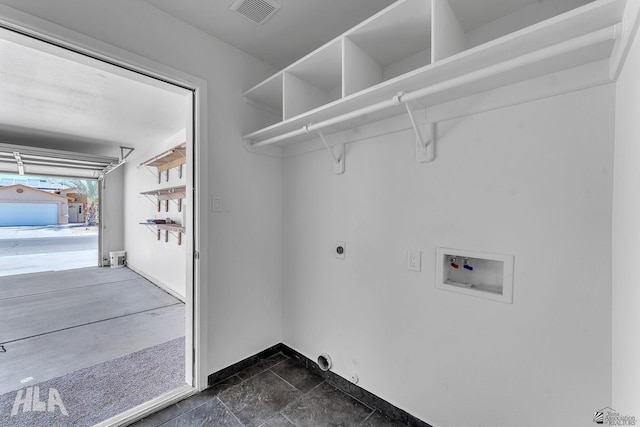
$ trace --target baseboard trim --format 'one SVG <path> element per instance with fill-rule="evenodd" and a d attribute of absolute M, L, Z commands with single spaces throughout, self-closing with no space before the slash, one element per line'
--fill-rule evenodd
<path fill-rule="evenodd" d="M 347 393 L 369 406 L 380 411 L 384 415 L 390 419 L 401 423 L 411 427 L 432 427 L 431 425 L 423 421 L 370 392 L 356 385 L 344 378 L 330 371 L 322 371 L 315 362 L 293 349 L 282 343 L 279 343 L 243 360 L 221 370 L 211 374 L 208 377 L 208 385 L 212 386 L 236 374 L 260 361 L 278 353 L 282 353 L 289 357 L 297 360 L 332 385 L 343 392 Z"/>
<path fill-rule="evenodd" d="M 281 352 L 286 354 L 283 348 L 285 344 L 277 344 L 254 355 L 214 373 L 210 374 L 208 377 L 208 385 L 209 387 L 226 379 L 257 363 L 258 361 L 269 357 Z"/>
<path fill-rule="evenodd" d="M 169 293 L 169 294 L 178 299 L 185 304 L 186 300 L 185 297 L 181 295 L 167 285 L 155 278 L 149 275 L 134 265 L 127 262 L 125 266 L 127 268 L 146 279 L 165 292 Z"/>

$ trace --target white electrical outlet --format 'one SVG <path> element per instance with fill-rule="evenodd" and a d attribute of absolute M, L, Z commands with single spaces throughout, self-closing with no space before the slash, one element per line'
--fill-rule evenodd
<path fill-rule="evenodd" d="M 341 259 L 345 259 L 346 243 L 342 241 L 337 241 L 335 247 L 335 254 L 336 258 Z"/>
<path fill-rule="evenodd" d="M 412 271 L 415 271 L 420 272 L 421 270 L 421 251 L 409 250 L 408 253 L 408 269 Z"/>

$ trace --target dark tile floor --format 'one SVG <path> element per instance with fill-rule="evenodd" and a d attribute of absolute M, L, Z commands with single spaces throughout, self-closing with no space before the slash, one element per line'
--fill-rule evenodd
<path fill-rule="evenodd" d="M 206 390 L 135 423 L 134 427 L 215 426 L 251 427 L 332 426 L 394 427 L 404 425 L 385 418 L 379 411 L 364 404 L 347 394 L 337 389 L 294 359 L 278 353 L 234 375 Z"/>

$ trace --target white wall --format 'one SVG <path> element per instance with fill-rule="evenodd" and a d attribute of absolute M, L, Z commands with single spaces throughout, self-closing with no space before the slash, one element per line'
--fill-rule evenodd
<path fill-rule="evenodd" d="M 124 194 L 125 240 L 125 248 L 127 252 L 127 263 L 132 269 L 184 301 L 186 297 L 187 271 L 185 260 L 187 256 L 187 239 L 192 239 L 193 231 L 190 223 L 183 237 L 182 244 L 178 246 L 177 235 L 169 233 L 169 242 L 165 242 L 165 232 L 161 231 L 161 240 L 157 241 L 156 228 L 140 225 L 148 219 L 164 219 L 169 218 L 178 223 L 187 226 L 186 221 L 187 206 L 193 203 L 192 197 L 183 200 L 184 210 L 178 213 L 178 200 L 169 202 L 169 211 L 165 212 L 165 202 L 161 202 L 161 212 L 157 211 L 157 199 L 139 194 L 142 192 L 177 186 L 186 184 L 187 173 L 191 173 L 189 165 L 183 165 L 182 178 L 179 177 L 177 168 L 169 170 L 169 181 L 166 180 L 166 173 L 162 173 L 161 182 L 157 183 L 157 168 L 138 167 L 139 164 L 162 153 L 186 141 L 186 133 L 183 131 L 164 141 L 159 141 L 157 145 L 134 151 L 128 158 L 124 166 L 125 178 Z M 186 101 L 182 110 L 186 113 L 190 107 Z"/>
<path fill-rule="evenodd" d="M 280 159 L 246 153 L 240 137 L 244 126 L 251 126 L 256 117 L 253 108 L 243 103 L 241 93 L 276 71 L 270 66 L 177 20 L 141 1 L 117 0 L 106 2 L 99 0 L 1 0 L 1 3 L 206 80 L 207 84 L 208 116 L 203 118 L 208 124 L 208 171 L 210 192 L 224 197 L 224 212 L 210 216 L 208 241 L 210 253 L 199 261 L 207 264 L 209 269 L 208 302 L 209 372 L 214 372 L 281 341 L 282 231 L 282 163 Z"/>
<path fill-rule="evenodd" d="M 101 211 L 99 220 L 101 229 L 100 239 L 101 237 L 102 259 L 103 265 L 108 265 L 109 261 L 109 252 L 114 251 L 122 251 L 124 248 L 124 226 L 125 222 L 123 193 L 124 189 L 124 175 L 123 170 L 119 168 L 106 175 L 102 182 L 98 184 L 102 186 L 101 198 L 99 201 Z"/>
<path fill-rule="evenodd" d="M 313 360 L 323 351 L 332 355 L 336 373 L 347 378 L 357 372 L 361 386 L 435 426 L 588 426 L 595 411 L 610 404 L 611 390 L 611 259 L 611 224 L 614 86 L 608 85 L 439 124 L 436 162 L 422 165 L 415 162 L 415 136 L 408 130 L 348 145 L 345 175 L 334 175 L 325 151 L 285 159 L 284 186 L 284 342 Z M 515 256 L 514 301 L 512 305 L 435 289 L 435 254 L 438 246 L 511 254 Z M 408 249 L 422 250 L 422 272 L 407 271 Z M 346 260 L 335 259 L 333 251 L 336 240 L 346 240 Z"/>
<path fill-rule="evenodd" d="M 640 300 L 640 272 L 637 267 L 637 260 L 640 249 L 640 146 L 638 138 L 640 127 L 638 116 L 640 109 L 640 43 L 636 37 L 617 84 L 616 97 L 616 126 L 614 190 L 613 207 L 613 344 L 613 398 L 612 407 L 622 415 L 626 415 L 640 417 L 640 338 L 640 312 L 637 305 Z"/>

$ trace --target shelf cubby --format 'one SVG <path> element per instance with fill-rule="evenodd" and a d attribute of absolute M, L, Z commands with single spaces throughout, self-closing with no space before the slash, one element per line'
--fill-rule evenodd
<path fill-rule="evenodd" d="M 284 120 L 307 112 L 342 98 L 342 46 L 339 39 L 321 48 L 292 65 L 284 73 Z"/>
<path fill-rule="evenodd" d="M 478 10 L 471 8 L 463 14 L 454 10 L 448 0 L 433 0 L 433 61 L 438 61 L 522 30 L 576 9 L 594 3 L 607 3 L 602 1 L 590 0 L 574 0 L 562 2 L 554 2 L 531 0 L 514 5 L 500 7 L 485 11 L 481 9 L 481 2 L 476 2 Z M 582 31 L 586 32 L 587 28 L 583 26 Z M 592 28 L 593 31 L 600 28 Z"/>
<path fill-rule="evenodd" d="M 344 38 L 344 95 L 348 96 L 409 72 L 431 64 L 431 0 L 405 0 L 394 4 L 353 29 Z"/>
<path fill-rule="evenodd" d="M 463 28 L 451 23 L 453 19 L 459 20 L 448 7 L 447 0 L 439 0 L 436 7 L 434 3 L 434 34 L 433 47 L 436 66 L 432 73 L 433 81 L 443 80 L 472 73 L 481 68 L 494 66 L 527 54 L 565 42 L 615 25 L 621 21 L 624 9 L 624 0 L 598 0 L 524 28 L 517 29 L 505 35 L 471 47 L 479 40 L 469 41 L 469 33 L 462 34 L 457 33 L 458 41 L 454 43 L 450 41 L 456 39 L 456 28 Z M 496 74 L 493 79 L 501 81 L 498 87 L 590 63 L 610 56 L 616 40 L 612 39 L 605 42 L 574 50 L 565 55 L 541 60 L 534 64 L 506 73 L 502 76 Z M 438 29 L 443 23 L 449 22 L 446 33 L 448 40 L 438 36 L 444 30 Z M 497 85 L 492 85 L 485 87 L 477 86 L 476 93 L 492 89 Z M 458 90 L 468 94 L 472 92 L 462 87 Z M 464 42 L 460 42 L 460 36 L 464 36 Z M 489 23 L 483 27 L 493 25 Z"/>
<path fill-rule="evenodd" d="M 274 123 L 276 123 L 283 120 L 283 73 L 279 73 L 275 75 L 250 89 L 243 94 L 245 101 L 257 107 L 270 112 L 273 113 L 275 119 Z"/>

